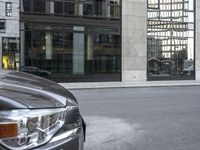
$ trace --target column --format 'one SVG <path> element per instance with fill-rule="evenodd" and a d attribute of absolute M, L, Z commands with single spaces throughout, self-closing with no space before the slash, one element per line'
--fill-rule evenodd
<path fill-rule="evenodd" d="M 85 63 L 84 65 L 85 59 L 85 40 L 84 33 L 80 33 L 81 31 L 84 31 L 84 27 L 78 26 L 76 26 L 72 29 L 76 32 L 74 32 L 73 37 L 73 74 L 76 75 L 84 75 L 85 71 L 84 73 Z M 79 32 L 78 34 L 78 32 L 75 31 L 80 31 Z"/>
<path fill-rule="evenodd" d="M 147 0 L 122 0 L 122 81 L 125 82 L 142 81 L 146 81 L 147 63 Z"/>

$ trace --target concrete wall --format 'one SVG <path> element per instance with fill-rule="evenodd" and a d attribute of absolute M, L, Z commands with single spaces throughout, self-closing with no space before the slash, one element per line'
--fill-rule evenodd
<path fill-rule="evenodd" d="M 0 69 L 2 66 L 2 38 L 5 37 L 19 37 L 19 0 L 1 0 L 0 3 L 0 19 L 6 19 L 6 32 L 4 33 L 0 33 Z M 12 17 L 6 17 L 5 14 L 5 2 L 12 2 Z"/>
<path fill-rule="evenodd" d="M 142 81 L 146 81 L 147 62 L 147 0 L 122 0 L 122 81 L 125 82 Z"/>
<path fill-rule="evenodd" d="M 196 47 L 195 51 L 197 52 L 195 52 L 196 58 L 196 80 L 200 80 L 200 27 L 199 29 L 200 25 L 200 1 L 198 0 L 196 0 Z"/>

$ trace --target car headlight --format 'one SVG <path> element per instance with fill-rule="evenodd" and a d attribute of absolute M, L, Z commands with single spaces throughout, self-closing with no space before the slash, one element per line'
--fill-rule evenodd
<path fill-rule="evenodd" d="M 30 149 L 41 145 L 47 143 L 58 130 L 62 127 L 65 122 L 66 112 L 67 112 L 67 108 L 61 108 L 57 109 L 39 109 L 32 110 L 26 109 L 7 111 L 0 111 L 0 143 L 7 148 L 14 150 Z"/>

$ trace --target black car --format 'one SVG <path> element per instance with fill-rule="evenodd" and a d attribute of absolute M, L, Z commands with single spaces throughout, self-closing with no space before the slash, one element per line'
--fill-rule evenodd
<path fill-rule="evenodd" d="M 51 72 L 47 70 L 43 70 L 36 67 L 28 66 L 24 66 L 20 68 L 20 71 L 24 72 L 29 73 L 40 76 L 45 77 L 51 76 Z"/>
<path fill-rule="evenodd" d="M 16 71 L 12 71 L 0 70 L 0 150 L 23 150 L 27 149 L 36 150 L 83 150 L 85 135 L 86 126 L 80 113 L 77 101 L 73 95 L 68 91 L 54 82 L 29 74 L 21 72 Z"/>

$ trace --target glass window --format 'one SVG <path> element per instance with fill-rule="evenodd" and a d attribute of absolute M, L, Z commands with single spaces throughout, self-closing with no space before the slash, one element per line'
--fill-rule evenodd
<path fill-rule="evenodd" d="M 184 0 L 175 1 L 155 0 L 148 0 L 148 27 L 147 25 L 148 33 L 148 37 L 147 41 L 148 47 L 148 78 L 149 80 L 180 79 L 194 79 L 194 37 L 194 7 L 193 0 L 186 1 Z"/>
<path fill-rule="evenodd" d="M 113 30 L 109 29 L 103 28 L 94 32 L 94 28 L 90 27 L 78 26 L 72 26 L 64 25 L 64 28 L 52 28 L 55 27 L 60 27 L 60 24 L 38 24 L 34 23 L 28 24 L 25 23 L 25 28 L 21 29 L 21 38 L 25 39 L 24 44 L 21 48 L 24 53 L 24 60 L 25 64 L 22 66 L 29 66 L 36 67 L 43 70 L 48 70 L 53 75 L 49 78 L 60 82 L 67 81 L 94 81 L 105 80 L 118 81 L 120 80 L 121 43 L 121 36 Z M 108 30 L 114 34 L 107 33 Z"/>
<path fill-rule="evenodd" d="M 32 0 L 23 0 L 22 6 L 21 9 L 22 12 L 31 12 L 31 10 Z"/>
<path fill-rule="evenodd" d="M 110 12 L 109 13 L 110 17 L 120 17 L 120 7 L 118 6 L 110 6 Z"/>
<path fill-rule="evenodd" d="M 64 47 L 66 51 L 72 51 L 73 47 L 73 33 L 68 32 L 68 34 L 67 32 L 64 36 L 64 41 L 65 39 L 64 43 Z"/>
<path fill-rule="evenodd" d="M 95 34 L 94 53 L 95 60 L 94 61 L 94 69 L 95 73 L 119 73 L 120 71 L 120 59 L 121 39 L 119 35 L 101 34 Z"/>
<path fill-rule="evenodd" d="M 6 16 L 11 17 L 12 15 L 12 3 L 10 2 L 6 2 Z"/>
<path fill-rule="evenodd" d="M 73 15 L 75 13 L 74 10 L 74 3 L 66 2 L 64 4 L 64 14 L 69 15 Z"/>
<path fill-rule="evenodd" d="M 98 16 L 102 16 L 103 15 L 102 10 L 103 5 L 102 7 L 104 1 L 102 0 L 94 0 L 94 15 Z"/>
<path fill-rule="evenodd" d="M 55 1 L 54 4 L 54 13 L 57 14 L 63 14 L 63 2 L 59 1 Z"/>
<path fill-rule="evenodd" d="M 92 9 L 92 5 L 90 4 L 84 4 L 83 7 L 83 15 L 92 16 L 92 12 L 93 14 Z"/>
<path fill-rule="evenodd" d="M 120 12 L 121 14 L 120 5 L 120 0 L 109 0 L 108 7 L 108 17 L 118 17 L 118 19 L 121 15 Z"/>
<path fill-rule="evenodd" d="M 46 45 L 45 41 L 47 41 L 44 39 L 48 39 L 47 38 L 44 31 L 33 31 L 32 36 L 33 43 L 32 46 L 32 51 L 33 53 L 37 53 L 41 51 L 44 51 L 46 49 L 45 45 Z"/>
<path fill-rule="evenodd" d="M 148 2 L 148 8 L 157 8 L 158 10 L 159 6 L 159 1 L 161 0 L 147 0 Z M 164 6 L 169 7 L 167 5 Z M 169 4 L 169 1 L 165 1 L 168 2 Z"/>
<path fill-rule="evenodd" d="M 121 5 L 120 4 L 120 0 L 109 0 L 109 4 Z"/>
<path fill-rule="evenodd" d="M 63 34 L 60 32 L 53 32 L 52 43 L 54 52 L 55 51 L 63 51 L 63 41 L 64 43 Z"/>
<path fill-rule="evenodd" d="M 36 13 L 45 13 L 46 11 L 46 0 L 33 0 L 33 12 Z"/>
<path fill-rule="evenodd" d="M 0 19 L 0 33 L 5 33 L 6 31 L 6 20 L 4 19 Z"/>

